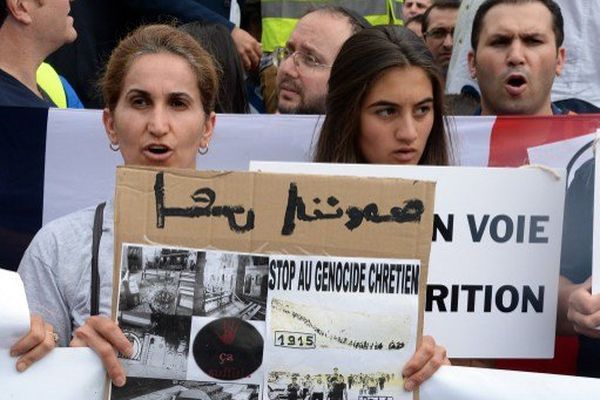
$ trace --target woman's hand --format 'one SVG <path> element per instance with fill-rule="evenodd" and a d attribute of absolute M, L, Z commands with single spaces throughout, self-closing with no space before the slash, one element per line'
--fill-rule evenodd
<path fill-rule="evenodd" d="M 45 322 L 40 315 L 31 315 L 31 321 L 30 330 L 27 335 L 22 338 L 10 348 L 10 355 L 13 357 L 19 357 L 16 364 L 16 371 L 23 372 L 36 361 L 39 360 L 57 346 L 58 338 L 55 333 L 51 324 Z"/>
<path fill-rule="evenodd" d="M 405 364 L 402 374 L 405 379 L 404 386 L 405 390 L 412 391 L 430 377 L 443 365 L 450 365 L 450 361 L 447 357 L 445 348 L 436 344 L 434 340 L 431 336 L 423 336 L 421 343 L 410 360 Z"/>
<path fill-rule="evenodd" d="M 131 357 L 133 349 L 131 344 L 125 336 L 117 324 L 109 318 L 101 316 L 93 316 L 88 319 L 84 325 L 75 330 L 74 337 L 70 343 L 70 347 L 90 347 L 99 355 L 112 381 L 115 385 L 120 387 L 124 385 L 126 381 L 125 372 L 117 357 L 117 351 L 127 357 Z"/>

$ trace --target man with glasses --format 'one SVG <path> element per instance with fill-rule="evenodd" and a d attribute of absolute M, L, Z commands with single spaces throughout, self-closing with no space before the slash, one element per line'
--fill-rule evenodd
<path fill-rule="evenodd" d="M 453 45 L 453 36 L 458 14 L 458 10 L 460 6 L 460 1 L 456 0 L 438 0 L 430 7 L 426 11 L 423 16 L 422 30 L 425 41 L 444 77 L 446 76 L 452 53 Z"/>
<path fill-rule="evenodd" d="M 326 114 L 325 102 L 331 67 L 342 45 L 352 34 L 368 26 L 368 22 L 350 10 L 340 7 L 326 6 L 317 9 L 307 14 L 299 20 L 287 43 L 285 48 L 276 48 L 273 54 L 273 59 L 277 69 L 278 111 L 283 114 Z"/>

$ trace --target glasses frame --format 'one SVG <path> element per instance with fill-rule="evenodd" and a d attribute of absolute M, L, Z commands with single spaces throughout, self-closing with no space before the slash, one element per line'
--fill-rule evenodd
<path fill-rule="evenodd" d="M 452 38 L 454 36 L 455 28 L 455 27 L 450 28 L 438 27 L 439 28 L 435 28 L 430 31 L 424 33 L 424 37 L 427 38 L 431 38 L 431 40 L 441 41 L 446 39 L 446 38 L 449 34 Z M 440 31 L 444 31 L 444 35 L 442 36 Z"/>
<path fill-rule="evenodd" d="M 333 66 L 318 62 L 315 57 L 309 54 L 299 51 L 292 51 L 286 47 L 276 47 L 272 54 L 272 60 L 274 65 L 278 68 L 280 68 L 283 62 L 292 56 L 292 60 L 297 69 L 301 70 L 305 68 L 311 70 L 315 70 L 331 68 Z"/>

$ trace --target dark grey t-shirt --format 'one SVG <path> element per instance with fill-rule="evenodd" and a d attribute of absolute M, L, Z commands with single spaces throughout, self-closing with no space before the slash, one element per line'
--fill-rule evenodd
<path fill-rule="evenodd" d="M 576 172 L 566 196 L 562 249 L 561 256 L 561 274 L 574 283 L 582 283 L 591 276 L 592 253 L 593 215 L 594 189 L 594 177 L 595 163 L 593 159 L 581 166 Z M 579 339 L 579 353 L 577 363 L 577 375 L 596 377 L 600 377 L 600 340 L 594 339 L 581 335 Z"/>

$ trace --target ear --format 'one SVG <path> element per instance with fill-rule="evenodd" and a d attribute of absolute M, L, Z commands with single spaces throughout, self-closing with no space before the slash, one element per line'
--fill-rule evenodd
<path fill-rule="evenodd" d="M 8 14 L 12 16 L 15 20 L 26 25 L 32 24 L 33 20 L 30 13 L 33 6 L 35 6 L 31 0 L 6 0 L 6 7 L 8 11 Z"/>
<path fill-rule="evenodd" d="M 103 111 L 103 121 L 106 133 L 110 141 L 114 145 L 118 145 L 118 137 L 114 125 L 114 120 L 113 113 L 106 107 Z"/>
<path fill-rule="evenodd" d="M 471 78 L 473 79 L 477 79 L 476 68 L 475 54 L 473 50 L 468 51 L 468 66 Z"/>
<path fill-rule="evenodd" d="M 200 142 L 200 147 L 204 148 L 208 147 L 212 137 L 214 130 L 216 122 L 216 116 L 215 112 L 211 112 L 205 121 L 203 131 L 201 135 Z"/>
<path fill-rule="evenodd" d="M 560 76 L 561 73 L 563 68 L 566 61 L 566 50 L 564 47 L 560 47 L 558 50 L 556 67 L 555 70 L 556 76 Z"/>

